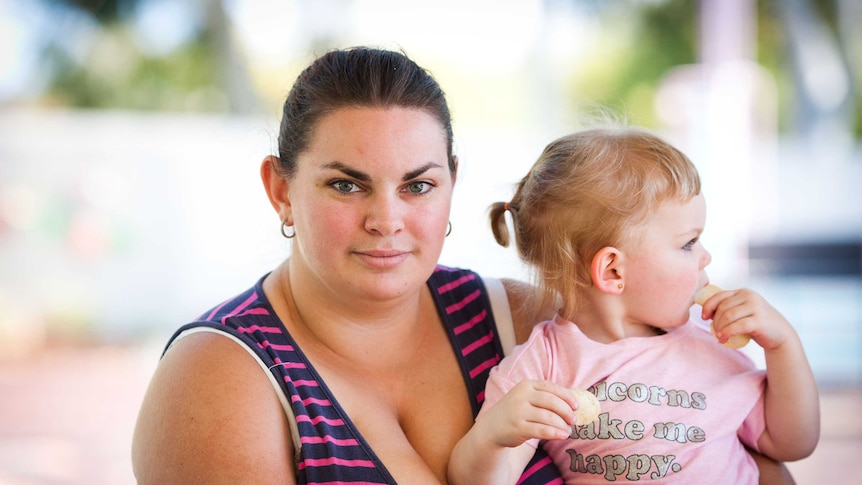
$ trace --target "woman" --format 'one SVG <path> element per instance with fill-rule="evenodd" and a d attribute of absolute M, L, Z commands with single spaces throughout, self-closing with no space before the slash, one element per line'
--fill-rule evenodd
<path fill-rule="evenodd" d="M 159 364 L 143 402 L 133 441 L 133 464 L 139 483 L 292 483 L 361 481 L 367 483 L 445 483 L 449 452 L 470 427 L 481 403 L 488 371 L 503 355 L 485 283 L 474 273 L 436 265 L 446 234 L 457 161 L 453 153 L 450 115 L 442 90 L 426 71 L 399 53 L 358 47 L 324 54 L 299 76 L 285 103 L 279 139 L 279 156 L 265 157 L 260 172 L 267 194 L 280 219 L 282 235 L 292 240 L 291 256 L 248 291 L 217 306 L 177 332 Z M 527 338 L 530 324 L 549 316 L 521 310 L 528 288 L 507 281 L 517 341 Z M 537 456 L 524 473 L 528 483 L 547 483 L 559 476 L 546 457 Z"/>
<path fill-rule="evenodd" d="M 476 274 L 436 266 L 445 238 L 457 165 L 452 149 L 451 121 L 443 92 L 426 71 L 399 53 L 354 48 L 323 55 L 299 77 L 285 104 L 277 156 L 264 159 L 260 171 L 268 196 L 282 223 L 282 233 L 292 240 L 291 257 L 244 294 L 204 314 L 200 321 L 182 329 L 164 354 L 142 407 L 133 445 L 134 469 L 141 483 L 200 481 L 208 483 L 257 481 L 300 482 L 355 479 L 383 483 L 443 483 L 450 450 L 471 425 L 490 366 L 499 360 L 501 351 L 484 287 Z M 288 412 L 297 416 L 299 440 L 292 441 Z"/>

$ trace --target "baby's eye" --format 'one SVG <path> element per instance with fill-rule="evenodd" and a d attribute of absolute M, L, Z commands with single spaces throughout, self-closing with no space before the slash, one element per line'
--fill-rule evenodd
<path fill-rule="evenodd" d="M 423 181 L 411 182 L 413 183 L 408 184 L 407 189 L 411 194 L 422 194 L 426 193 L 431 190 L 432 186 L 429 182 Z"/>
<path fill-rule="evenodd" d="M 350 193 L 359 191 L 360 189 L 356 183 L 346 180 L 338 180 L 331 183 L 330 185 L 338 191 L 342 193 Z"/>
<path fill-rule="evenodd" d="M 683 249 L 687 250 L 691 250 L 697 242 L 699 238 L 695 238 L 691 240 L 683 246 Z"/>

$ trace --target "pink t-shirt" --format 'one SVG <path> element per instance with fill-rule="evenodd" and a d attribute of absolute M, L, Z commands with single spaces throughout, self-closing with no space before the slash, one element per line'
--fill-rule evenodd
<path fill-rule="evenodd" d="M 758 369 L 746 355 L 718 344 L 708 330 L 691 321 L 660 336 L 627 338 L 608 344 L 592 341 L 574 324 L 559 317 L 535 327 L 528 341 L 518 347 L 493 370 L 488 382 L 483 410 L 495 403 L 518 382 L 528 379 L 545 379 L 572 388 L 588 389 L 596 394 L 601 404 L 600 420 L 584 425 L 577 425 L 569 439 L 542 442 L 568 483 L 647 482 L 698 484 L 719 483 L 758 483 L 758 468 L 742 444 L 757 450 L 756 442 L 765 428 L 762 397 L 765 386 L 765 372 Z"/>

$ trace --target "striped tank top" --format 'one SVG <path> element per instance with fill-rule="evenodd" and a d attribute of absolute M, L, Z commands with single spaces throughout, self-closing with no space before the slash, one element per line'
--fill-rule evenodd
<path fill-rule="evenodd" d="M 254 287 L 206 312 L 200 319 L 180 328 L 169 341 L 168 346 L 183 333 L 200 330 L 204 327 L 228 334 L 248 347 L 272 373 L 295 418 L 300 444 L 295 457 L 298 484 L 396 484 L 394 479 L 361 435 L 276 315 L 263 293 L 262 277 Z M 503 354 L 484 284 L 476 273 L 466 270 L 438 266 L 428 281 L 438 312 L 456 351 L 475 417 L 483 403 L 485 385 L 490 369 L 500 361 Z M 518 482 L 525 484 L 562 484 L 559 472 L 540 447 Z"/>

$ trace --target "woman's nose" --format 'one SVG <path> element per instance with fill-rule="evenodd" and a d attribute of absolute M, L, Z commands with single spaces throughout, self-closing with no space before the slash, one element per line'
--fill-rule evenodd
<path fill-rule="evenodd" d="M 381 194 L 375 194 L 369 200 L 369 205 L 365 221 L 365 229 L 370 232 L 375 232 L 384 236 L 395 234 L 404 228 L 404 223 L 403 202 L 397 195 Z"/>

